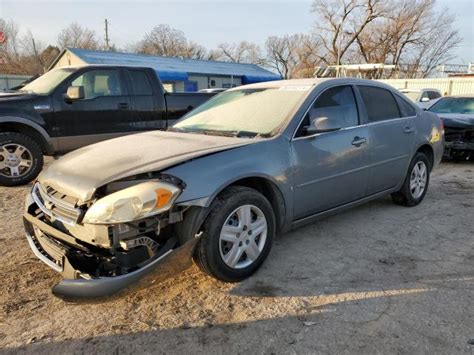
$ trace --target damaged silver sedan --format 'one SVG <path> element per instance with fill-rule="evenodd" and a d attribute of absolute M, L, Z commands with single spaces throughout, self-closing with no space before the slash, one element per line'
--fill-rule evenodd
<path fill-rule="evenodd" d="M 111 295 L 142 281 L 150 282 L 188 267 L 193 257 L 202 270 L 222 281 L 233 282 L 245 279 L 258 269 L 268 255 L 275 235 L 323 216 L 390 193 L 397 204 L 413 206 L 421 202 L 426 194 L 431 169 L 440 161 L 443 150 L 443 134 L 441 122 L 435 115 L 418 109 L 392 88 L 376 82 L 354 79 L 309 79 L 255 84 L 232 89 L 215 97 L 190 113 L 167 131 L 148 132 L 114 139 L 80 149 L 59 159 L 40 175 L 26 201 L 24 221 L 28 242 L 38 258 L 63 275 L 63 280 L 52 289 L 59 297 L 97 297 Z"/>

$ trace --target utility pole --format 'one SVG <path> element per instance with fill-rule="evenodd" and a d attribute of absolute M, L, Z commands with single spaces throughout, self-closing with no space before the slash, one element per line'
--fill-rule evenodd
<path fill-rule="evenodd" d="M 109 23 L 107 19 L 106 18 L 104 22 L 105 26 L 105 44 L 106 50 L 110 50 L 109 41 L 108 29 L 108 25 Z"/>

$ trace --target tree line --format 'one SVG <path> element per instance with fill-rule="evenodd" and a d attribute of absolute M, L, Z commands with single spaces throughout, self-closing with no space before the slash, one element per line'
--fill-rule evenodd
<path fill-rule="evenodd" d="M 245 40 L 235 43 L 221 42 L 216 48 L 210 49 L 188 39 L 183 32 L 166 24 L 159 24 L 143 35 L 142 39 L 123 48 L 111 47 L 107 49 L 97 33 L 74 22 L 58 34 L 57 43 L 46 45 L 35 37 L 31 31 L 21 32 L 18 24 L 0 18 L 0 30 L 6 34 L 6 42 L 0 45 L 1 72 L 19 74 L 39 74 L 44 72 L 63 48 L 70 47 L 97 50 L 123 51 L 143 54 L 258 64 L 276 71 L 284 78 L 312 77 L 316 66 L 363 63 L 382 63 L 395 65 L 398 69 L 390 74 L 402 73 L 404 77 L 425 77 L 430 75 L 438 65 L 453 59 L 452 50 L 462 41 L 454 25 L 455 18 L 447 9 L 437 10 L 435 0 L 394 0 L 389 2 L 380 0 L 314 0 L 310 10 L 314 16 L 315 24 L 308 32 L 268 37 L 263 46 Z"/>

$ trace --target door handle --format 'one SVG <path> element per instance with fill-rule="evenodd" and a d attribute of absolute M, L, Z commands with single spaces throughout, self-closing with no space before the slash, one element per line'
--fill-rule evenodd
<path fill-rule="evenodd" d="M 366 143 L 366 138 L 362 137 L 360 137 L 356 136 L 351 143 L 353 145 L 357 147 L 359 147 L 363 144 Z"/>
<path fill-rule="evenodd" d="M 410 133 L 414 132 L 414 127 L 409 126 L 405 126 L 404 129 L 404 133 Z"/>
<path fill-rule="evenodd" d="M 125 110 L 129 108 L 129 107 L 128 103 L 120 103 L 119 102 L 118 107 L 121 110 Z"/>

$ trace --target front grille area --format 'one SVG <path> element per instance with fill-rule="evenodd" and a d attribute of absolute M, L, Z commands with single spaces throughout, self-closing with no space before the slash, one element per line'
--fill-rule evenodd
<path fill-rule="evenodd" d="M 33 188 L 32 194 L 39 207 L 44 213 L 63 222 L 70 223 L 77 223 L 82 214 L 82 210 L 76 207 L 77 201 L 69 196 L 63 194 L 50 187 L 43 187 L 41 184 L 37 183 Z"/>
<path fill-rule="evenodd" d="M 28 221 L 24 220 L 25 229 L 33 241 L 37 250 L 45 257 L 52 262 L 61 267 L 63 266 L 63 258 L 69 248 L 63 244 L 51 237 L 46 234 L 35 227 Z"/>
<path fill-rule="evenodd" d="M 445 127 L 445 141 L 448 142 L 455 142 L 474 143 L 474 129 L 470 128 L 463 128 Z"/>

